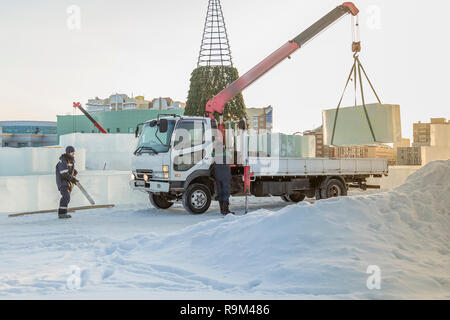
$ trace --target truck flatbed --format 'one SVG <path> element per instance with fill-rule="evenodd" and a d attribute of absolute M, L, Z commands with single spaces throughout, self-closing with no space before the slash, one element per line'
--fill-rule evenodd
<path fill-rule="evenodd" d="M 255 177 L 274 176 L 327 176 L 335 174 L 342 176 L 369 175 L 388 175 L 388 165 L 386 159 L 336 159 L 314 158 L 303 159 L 299 158 L 276 158 L 250 157 L 249 160 L 251 171 Z"/>

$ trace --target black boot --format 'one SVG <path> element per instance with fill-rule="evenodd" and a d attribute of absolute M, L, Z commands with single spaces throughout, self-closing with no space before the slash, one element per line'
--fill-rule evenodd
<path fill-rule="evenodd" d="M 223 205 L 223 209 L 224 213 L 222 214 L 226 215 L 228 214 L 232 214 L 234 215 L 235 213 L 230 211 L 229 208 L 229 202 L 224 202 Z"/>
<path fill-rule="evenodd" d="M 221 214 L 224 214 L 224 202 L 223 201 L 219 201 L 220 211 Z"/>
<path fill-rule="evenodd" d="M 60 214 L 58 215 L 59 219 L 70 219 L 71 217 L 71 215 L 65 214 Z"/>

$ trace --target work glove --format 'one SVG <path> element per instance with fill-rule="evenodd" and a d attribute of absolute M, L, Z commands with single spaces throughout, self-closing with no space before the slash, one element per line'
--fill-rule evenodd
<path fill-rule="evenodd" d="M 73 176 L 71 182 L 75 184 L 79 182 L 79 180 L 74 177 Z"/>
<path fill-rule="evenodd" d="M 79 172 L 75 169 L 74 168 L 74 172 L 73 176 L 76 177 L 78 173 Z"/>

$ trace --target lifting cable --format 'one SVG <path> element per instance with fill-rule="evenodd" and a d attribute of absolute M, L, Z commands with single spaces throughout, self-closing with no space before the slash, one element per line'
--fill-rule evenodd
<path fill-rule="evenodd" d="M 358 17 L 356 17 L 356 22 L 355 24 L 354 19 L 352 16 L 352 32 L 353 40 L 352 47 L 354 62 L 353 64 L 342 94 L 337 107 L 334 121 L 332 134 L 331 145 L 333 145 L 334 141 L 337 122 L 339 112 L 345 93 L 353 75 L 354 80 L 355 98 L 355 108 L 357 105 L 357 93 L 358 77 L 360 87 L 362 103 L 365 114 L 373 140 L 377 142 L 376 138 L 370 118 L 366 106 L 364 93 L 363 86 L 362 75 L 363 73 L 377 99 L 378 103 L 382 105 L 382 103 L 375 89 L 359 59 L 359 53 L 361 50 L 361 43 L 359 40 L 359 26 Z"/>

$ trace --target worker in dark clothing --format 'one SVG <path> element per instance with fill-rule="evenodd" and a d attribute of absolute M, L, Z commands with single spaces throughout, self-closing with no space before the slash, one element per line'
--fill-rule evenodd
<path fill-rule="evenodd" d="M 70 195 L 73 187 L 78 181 L 76 178 L 77 172 L 75 169 L 75 161 L 74 157 L 75 151 L 74 147 L 68 146 L 66 149 L 66 153 L 62 155 L 59 159 L 60 160 L 56 166 L 56 183 L 62 197 L 60 201 L 60 206 L 58 211 L 58 215 L 60 219 L 67 219 L 72 217 L 67 214 L 68 206 L 70 199 Z"/>
<path fill-rule="evenodd" d="M 230 158 L 228 153 L 220 142 L 215 144 L 215 148 L 213 153 L 214 161 L 214 176 L 216 183 L 219 204 L 222 215 L 235 214 L 229 210 L 230 187 L 232 176 L 230 167 L 228 163 Z"/>

